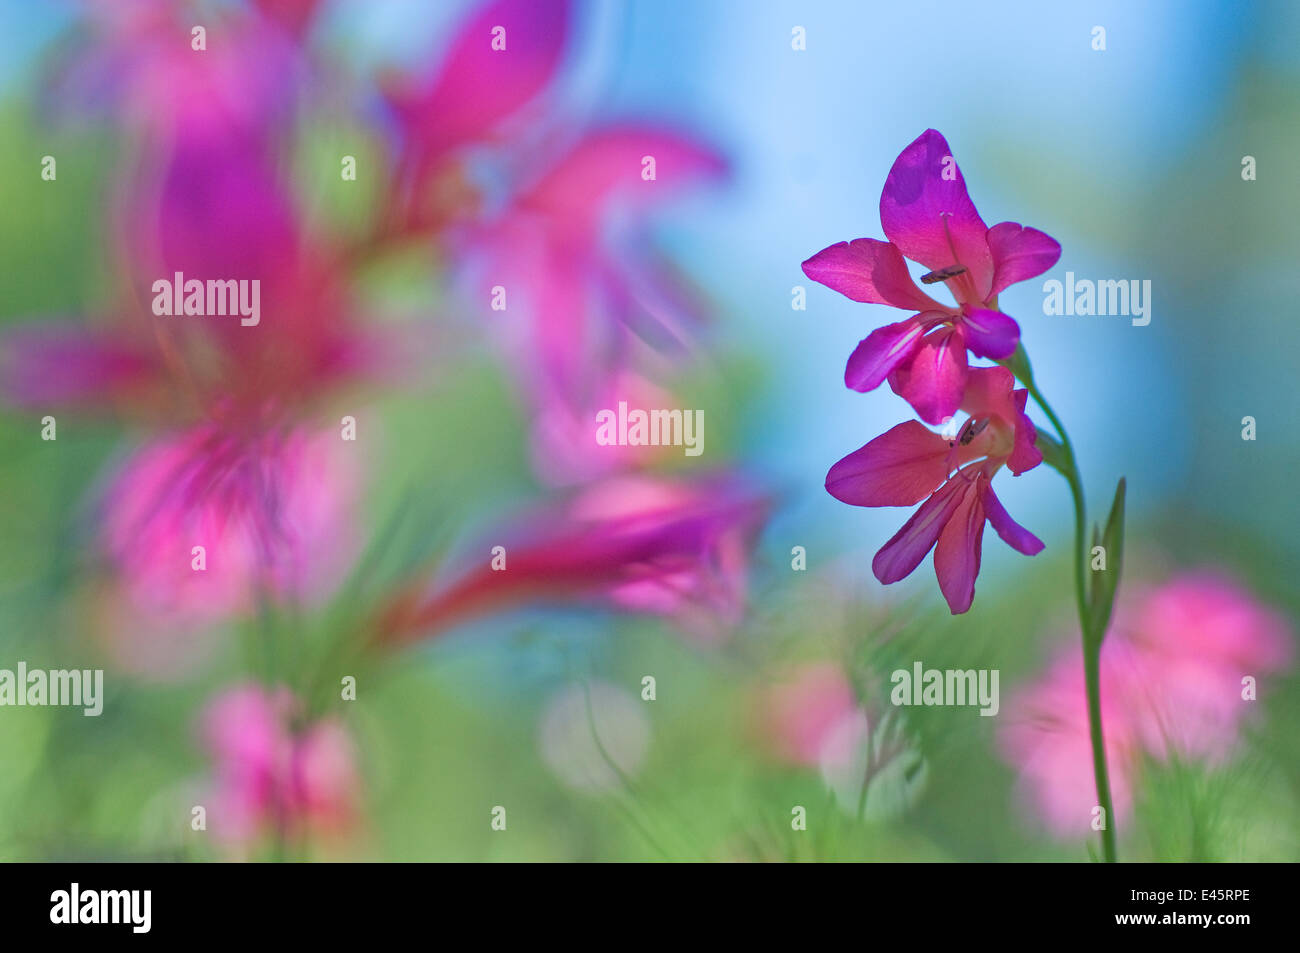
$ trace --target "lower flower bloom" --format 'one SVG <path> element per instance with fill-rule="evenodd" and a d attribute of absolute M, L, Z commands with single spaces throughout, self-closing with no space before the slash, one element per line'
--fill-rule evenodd
<path fill-rule="evenodd" d="M 939 585 L 953 615 L 970 609 L 980 565 L 983 528 L 987 520 L 1004 541 L 1027 556 L 1041 552 L 1044 544 L 1010 517 L 991 487 L 992 477 L 1005 465 L 1016 476 L 1038 465 L 1043 457 L 1035 446 L 1037 432 L 1025 412 L 1028 391 L 1014 388 L 1014 376 L 1005 367 L 971 368 L 961 408 L 971 416 L 952 440 L 912 420 L 898 425 L 835 464 L 827 474 L 826 489 L 837 499 L 855 506 L 908 506 L 925 502 L 873 559 L 873 572 L 883 584 L 895 583 L 911 574 L 932 549 Z"/>

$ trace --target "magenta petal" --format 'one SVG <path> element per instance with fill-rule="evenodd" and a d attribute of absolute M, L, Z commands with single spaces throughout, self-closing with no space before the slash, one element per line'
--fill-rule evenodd
<path fill-rule="evenodd" d="M 982 504 L 988 520 L 1000 537 L 1013 548 L 1026 555 L 1035 555 L 1044 548 L 1044 543 L 1033 534 L 1015 522 L 1009 515 L 989 484 L 984 487 L 982 493 Z"/>
<path fill-rule="evenodd" d="M 967 611 L 973 602 L 975 581 L 980 570 L 982 537 L 985 515 L 977 482 L 971 482 L 959 497 L 960 503 L 953 512 L 938 540 L 935 550 L 934 564 L 941 591 L 953 615 Z"/>
<path fill-rule="evenodd" d="M 934 130 L 928 130 L 901 152 L 889 173 L 880 202 L 881 222 L 887 238 L 906 256 L 935 270 L 961 264 L 969 270 L 980 300 L 988 299 L 993 276 L 993 258 L 988 245 L 987 228 L 969 197 L 962 175 L 943 136 Z"/>
<path fill-rule="evenodd" d="M 965 310 L 962 322 L 968 347 L 976 356 L 999 360 L 1006 359 L 1014 353 L 1020 337 L 1020 329 L 1015 320 L 999 311 L 977 308 Z"/>
<path fill-rule="evenodd" d="M 703 141 L 680 130 L 638 123 L 623 122 L 596 127 L 584 134 L 562 158 L 517 202 L 525 216 L 539 211 L 549 216 L 551 225 L 579 233 L 596 223 L 597 218 L 617 201 L 619 211 L 625 214 L 664 202 L 665 194 L 721 177 L 727 172 L 727 162 L 720 153 Z M 648 185 L 641 177 L 644 156 L 653 156 L 656 161 L 656 179 Z"/>
<path fill-rule="evenodd" d="M 915 421 L 907 421 L 892 428 L 836 463 L 828 472 L 825 485 L 828 492 L 841 502 L 861 506 L 910 506 L 927 497 L 947 476 L 948 441 Z"/>
<path fill-rule="evenodd" d="M 921 419 L 930 424 L 941 424 L 954 415 L 960 406 L 967 378 L 968 368 L 964 336 L 960 328 L 944 328 L 926 335 L 910 361 L 900 366 L 889 378 L 894 391 L 909 402 Z"/>
<path fill-rule="evenodd" d="M 265 160 L 248 140 L 232 134 L 218 143 L 182 140 L 167 155 L 156 186 L 151 183 L 130 196 L 126 209 L 126 224 L 138 277 L 147 288 L 159 277 L 181 271 L 188 278 L 237 276 L 260 280 L 263 309 L 268 312 L 268 299 L 280 291 L 294 268 L 301 243 L 293 197 L 271 162 Z"/>
<path fill-rule="evenodd" d="M 889 305 L 913 311 L 927 311 L 941 308 L 940 304 L 919 289 L 912 280 L 901 252 L 892 244 L 869 238 L 861 238 L 848 242 L 841 242 L 821 250 L 802 264 L 803 271 L 810 278 L 856 301 Z"/>
<path fill-rule="evenodd" d="M 480 8 L 460 29 L 434 82 L 419 92 L 393 91 L 389 98 L 412 137 L 433 152 L 486 136 L 495 126 L 525 105 L 549 83 L 558 65 L 568 34 L 569 0 L 498 0 Z M 493 29 L 505 28 L 505 50 L 492 49 Z"/>
<path fill-rule="evenodd" d="M 891 584 L 904 578 L 913 572 L 934 545 L 952 514 L 964 497 L 959 491 L 966 487 L 966 480 L 956 477 L 946 483 L 928 499 L 892 538 L 878 552 L 872 562 L 873 573 L 882 584 Z"/>
<path fill-rule="evenodd" d="M 317 11 L 321 0 L 254 0 L 254 4 L 264 16 L 279 24 L 293 36 L 300 38 L 304 35 Z"/>
<path fill-rule="evenodd" d="M 1036 229 L 1022 226 L 1012 222 L 1002 222 L 988 230 L 987 241 L 994 260 L 994 276 L 990 295 L 996 295 L 1012 284 L 1035 277 L 1053 267 L 1060 258 L 1061 246 L 1056 240 Z"/>
<path fill-rule="evenodd" d="M 847 362 L 845 376 L 846 387 L 864 393 L 875 389 L 901 364 L 908 360 L 921 345 L 926 328 L 922 315 L 916 315 L 906 321 L 884 326 L 874 331 L 856 347 Z"/>
<path fill-rule="evenodd" d="M 1006 463 L 1013 474 L 1018 475 L 1039 465 L 1043 459 L 1042 453 L 1036 446 L 1037 432 L 1035 426 L 1025 412 L 1028 393 L 1026 389 L 1018 389 L 1013 392 L 1012 396 L 1017 412 L 1016 432 L 1012 451 Z"/>
<path fill-rule="evenodd" d="M 11 329 L 0 336 L 0 395 L 17 405 L 27 407 L 84 402 L 103 406 L 132 386 L 146 382 L 156 374 L 158 366 L 151 352 L 125 340 L 116 332 L 70 324 L 58 323 Z"/>

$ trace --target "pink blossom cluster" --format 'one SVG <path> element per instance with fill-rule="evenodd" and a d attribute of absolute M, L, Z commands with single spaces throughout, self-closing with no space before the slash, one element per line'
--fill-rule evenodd
<path fill-rule="evenodd" d="M 1238 585 L 1213 571 L 1184 572 L 1160 585 L 1138 589 L 1122 599 L 1101 651 L 1101 707 L 1115 816 L 1107 822 L 1120 825 L 1132 813 L 1143 765 L 1176 759 L 1215 765 L 1230 759 L 1242 743 L 1242 729 L 1255 712 L 1263 681 L 1289 666 L 1294 648 L 1286 621 Z M 1082 654 L 1077 645 L 1062 648 L 1039 678 L 1022 689 L 1005 707 L 999 739 L 1005 758 L 1018 769 L 1020 793 L 1052 831 L 1062 836 L 1082 836 L 1091 832 L 1096 802 Z"/>
<path fill-rule="evenodd" d="M 95 625 L 110 656 L 124 669 L 156 678 L 197 669 L 222 631 L 269 611 L 312 612 L 335 600 L 364 552 L 366 394 L 420 376 L 431 330 L 380 321 L 363 279 L 369 266 L 389 254 L 416 252 L 445 296 L 426 311 L 477 316 L 472 332 L 496 344 L 529 429 L 536 500 L 483 535 L 506 548 L 509 573 L 491 569 L 486 548 L 461 570 L 422 571 L 379 597 L 365 645 L 403 644 L 515 605 L 562 600 L 670 618 L 708 642 L 723 639 L 744 613 L 750 549 L 766 512 L 766 498 L 729 466 L 666 476 L 652 448 L 597 445 L 595 412 L 620 403 L 672 406 L 669 382 L 697 349 L 707 304 L 651 238 L 651 216 L 686 188 L 720 182 L 728 167 L 717 150 L 679 129 L 617 117 L 579 121 L 564 105 L 560 78 L 578 25 L 573 0 L 494 0 L 476 6 L 419 66 L 378 76 L 368 96 L 336 97 L 345 81 L 312 44 L 321 5 L 315 0 L 251 0 L 210 11 L 201 48 L 185 6 L 165 0 L 88 4 L 76 53 L 58 72 L 49 99 L 62 120 L 101 122 L 127 140 L 113 174 L 104 249 L 114 280 L 111 300 L 99 313 L 32 323 L 4 334 L 0 395 L 26 411 L 109 415 L 131 427 L 131 438 L 95 491 Z M 239 837 L 324 816 L 343 823 L 354 767 L 341 722 L 286 726 L 285 702 L 272 693 L 240 688 L 212 710 L 206 728 L 217 770 L 217 825 Z M 335 187 L 373 190 L 366 215 L 345 227 L 322 217 L 296 171 L 312 152 L 299 133 L 310 119 L 343 103 L 355 138 Z M 153 284 L 175 276 L 259 288 L 260 319 L 252 321 L 151 309 Z M 502 311 L 477 308 L 498 289 L 509 299 Z M 457 336 L 439 325 L 437 347 L 450 350 Z"/>
<path fill-rule="evenodd" d="M 927 424 L 950 424 L 958 411 L 968 415 L 963 425 L 942 437 L 913 420 L 895 427 L 838 462 L 827 475 L 826 489 L 838 499 L 855 506 L 922 506 L 873 559 L 873 572 L 882 583 L 891 584 L 909 575 L 932 549 L 940 588 L 953 614 L 969 610 L 980 565 L 983 528 L 986 520 L 1006 543 L 1028 556 L 1041 551 L 1043 543 L 1011 519 L 992 489 L 992 478 L 1004 466 L 1016 476 L 1042 462 L 1035 429 L 1025 412 L 1027 393 L 1004 366 L 972 367 L 967 355 L 1004 362 L 1015 354 L 1021 333 L 1017 323 L 998 308 L 998 295 L 1010 285 L 1039 275 L 1057 263 L 1060 245 L 1044 232 L 1009 221 L 987 227 L 969 197 L 964 180 L 943 136 L 929 129 L 903 150 L 889 172 L 880 201 L 880 218 L 887 241 L 862 238 L 829 246 L 803 263 L 804 274 L 855 301 L 901 308 L 914 313 L 903 321 L 881 327 L 863 339 L 848 360 L 844 381 L 849 388 L 866 393 L 887 381 Z M 920 279 L 923 286 L 945 285 L 955 302 L 944 305 L 916 284 L 908 270 L 908 258 L 927 269 Z"/>

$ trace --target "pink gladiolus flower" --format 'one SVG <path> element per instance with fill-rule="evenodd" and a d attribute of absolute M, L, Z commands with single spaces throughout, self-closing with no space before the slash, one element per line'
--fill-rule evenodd
<path fill-rule="evenodd" d="M 630 408 L 668 408 L 679 406 L 674 397 L 642 376 L 629 370 L 611 374 L 607 387 L 579 408 L 548 389 L 536 401 L 531 446 L 534 473 L 550 484 L 564 486 L 587 482 L 616 473 L 641 469 L 655 459 L 671 453 L 680 458 L 681 448 L 672 446 L 600 445 L 593 440 L 593 422 L 600 410 L 617 408 L 620 401 L 625 401 Z"/>
<path fill-rule="evenodd" d="M 393 172 L 393 188 L 385 231 L 393 235 L 405 235 L 427 227 L 442 214 L 435 187 L 445 187 L 464 148 L 498 138 L 502 127 L 516 118 L 546 89 L 557 71 L 568 38 L 570 0 L 497 0 L 482 7 L 459 29 L 444 60 L 425 78 L 394 74 L 382 81 L 384 97 L 393 114 L 400 137 L 400 158 Z M 495 42 L 505 42 L 504 48 L 493 48 Z M 453 174 L 452 185 L 459 190 Z"/>
<path fill-rule="evenodd" d="M 148 444 L 125 464 L 104 499 L 104 546 L 137 611 L 147 616 L 180 612 L 194 624 L 251 609 L 259 593 L 308 602 L 320 601 L 341 579 L 355 550 L 351 520 L 360 482 L 354 459 L 335 437 L 310 439 L 300 432 L 247 440 L 229 436 L 216 427 L 205 426 Z M 193 547 L 204 546 L 204 569 L 195 570 Z"/>
<path fill-rule="evenodd" d="M 511 296 L 502 331 L 511 360 L 518 366 L 523 389 L 542 403 L 560 399 L 576 411 L 587 407 L 615 375 L 628 368 L 637 337 L 664 351 L 682 350 L 701 309 L 691 292 L 643 236 L 648 208 L 662 204 L 666 195 L 722 175 L 726 164 L 714 151 L 678 132 L 622 123 L 588 131 L 536 179 L 522 189 L 496 218 L 470 231 L 466 267 L 484 287 L 505 286 Z M 642 179 L 644 156 L 653 156 L 656 163 L 654 179 Z"/>
<path fill-rule="evenodd" d="M 880 202 L 881 225 L 889 241 L 862 238 L 829 246 L 803 263 L 805 275 L 858 302 L 885 304 L 917 313 L 906 320 L 877 329 L 862 341 L 847 361 L 846 386 L 865 393 L 888 379 L 894 391 L 907 400 L 926 423 L 939 424 L 958 410 L 968 372 L 967 352 L 1001 361 L 1013 355 L 1021 335 L 1017 322 L 997 309 L 997 295 L 1011 284 L 1034 277 L 1053 266 L 1060 256 L 1060 244 L 1042 232 L 1010 221 L 987 227 L 969 197 L 964 180 L 941 133 L 928 129 L 902 152 L 889 172 Z M 923 283 L 945 282 L 957 303 L 951 306 L 937 302 L 913 283 L 904 258 L 910 258 L 930 269 Z"/>
<path fill-rule="evenodd" d="M 188 49 L 189 23 L 179 24 L 172 4 L 148 1 L 97 6 L 90 54 L 71 69 L 71 81 L 111 90 L 112 116 L 138 128 L 146 143 L 123 179 L 112 244 L 122 276 L 121 301 L 97 327 L 47 326 L 7 332 L 0 389 L 13 403 L 41 407 L 53 402 L 115 406 L 128 402 L 152 416 L 160 406 L 174 409 L 168 416 L 187 424 L 200 417 L 238 420 L 239 427 L 303 404 L 392 360 L 376 334 L 359 332 L 344 277 L 350 263 L 306 225 L 281 171 L 284 167 L 282 131 L 289 125 L 304 68 L 294 43 L 259 18 L 236 14 L 211 25 L 224 36 L 201 54 Z M 260 315 L 257 325 L 243 326 L 240 316 L 155 316 L 153 283 L 179 273 L 187 279 L 258 282 Z"/>
<path fill-rule="evenodd" d="M 213 763 L 210 817 L 212 832 L 229 847 L 246 848 L 273 830 L 285 837 L 345 835 L 359 822 L 360 786 L 353 743 L 346 729 L 335 720 L 324 720 L 296 730 L 290 726 L 298 704 L 285 688 L 272 693 L 255 684 L 229 688 L 210 703 L 202 717 L 202 737 Z"/>
<path fill-rule="evenodd" d="M 1172 756 L 1216 764 L 1230 757 L 1254 703 L 1243 698 L 1243 677 L 1258 679 L 1287 667 L 1294 653 L 1285 621 L 1241 589 L 1213 572 L 1187 572 L 1163 585 L 1122 599 L 1101 651 L 1102 714 L 1116 823 L 1130 815 L 1143 759 L 1165 762 Z M 1063 836 L 1083 836 L 1090 832 L 1091 813 L 1096 802 L 1082 656 L 1075 645 L 1057 655 L 1042 678 L 1010 699 L 999 740 L 1005 758 L 1020 769 L 1020 790 L 1054 832 Z"/>
<path fill-rule="evenodd" d="M 624 611 L 670 616 L 689 633 L 706 642 L 719 642 L 741 618 L 746 600 L 748 551 L 767 510 L 767 501 L 727 476 L 687 483 L 642 477 L 618 477 L 591 484 L 561 507 L 553 504 L 521 519 L 518 527 L 499 537 L 505 550 L 505 569 L 494 569 L 487 563 L 428 592 L 424 587 L 408 590 L 390 603 L 378 624 L 378 640 L 397 645 L 440 633 L 469 619 L 531 603 L 573 602 L 610 607 Z"/>
<path fill-rule="evenodd" d="M 908 506 L 926 500 L 901 530 L 879 551 L 873 561 L 873 572 L 884 585 L 899 581 L 912 573 L 932 548 L 939 585 L 953 615 L 967 611 L 974 598 L 974 584 L 980 568 L 982 534 L 986 519 L 1005 542 L 1028 556 L 1042 551 L 1043 542 L 1013 521 L 992 490 L 991 479 L 1004 464 L 1016 476 L 1038 465 L 1043 457 L 1035 446 L 1036 430 L 1024 411 L 1028 391 L 1014 388 L 1013 373 L 1002 367 L 970 369 L 962 409 L 971 415 L 955 439 L 948 439 L 913 420 L 900 424 L 836 463 L 827 474 L 826 488 L 837 500 L 859 506 Z"/>

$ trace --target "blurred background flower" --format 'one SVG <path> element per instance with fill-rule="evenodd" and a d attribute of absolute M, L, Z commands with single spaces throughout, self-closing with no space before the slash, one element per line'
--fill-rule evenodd
<path fill-rule="evenodd" d="M 1300 858 L 1300 683 L 1293 660 L 1300 544 L 1288 522 L 1300 446 L 1282 423 L 1297 417 L 1288 379 L 1300 329 L 1276 303 L 1295 273 L 1286 258 L 1300 210 L 1284 182 L 1297 135 L 1296 11 L 1289 3 L 1093 4 L 1087 13 L 1024 1 L 994 8 L 935 2 L 902 6 L 486 0 L 420 5 L 352 0 L 0 3 L 0 261 L 0 666 L 107 668 L 101 718 L 57 708 L 0 707 L 0 857 L 457 859 L 1085 859 L 1076 815 L 1089 770 L 1069 645 L 1050 660 L 1069 610 L 1066 486 L 1040 467 L 998 494 L 1047 547 L 1032 561 L 990 546 L 972 611 L 955 620 L 926 579 L 880 587 L 868 558 L 897 527 L 897 514 L 841 506 L 822 487 L 835 459 L 910 415 L 902 399 L 843 388 L 844 355 L 890 312 L 814 288 L 798 265 L 831 237 L 877 235 L 879 188 L 902 143 L 942 128 L 988 221 L 1029 220 L 1063 245 L 1053 276 L 1152 280 L 1153 321 L 1043 316 L 1038 278 L 1001 294 L 1079 451 L 1085 486 L 1130 486 L 1123 610 L 1108 642 L 1107 722 L 1125 786 L 1120 856 L 1138 860 Z M 998 669 L 1010 701 L 994 719 L 954 707 L 893 709 L 887 679 L 919 659 L 929 668 Z M 707 451 L 596 444 L 594 416 L 619 404 L 703 409 Z M 152 282 L 175 275 L 260 280 L 261 320 L 154 315 Z M 879 75 L 907 75 L 896 96 L 862 96 Z M 1035 82 L 1009 81 L 988 62 L 1016 62 Z M 490 829 L 493 806 L 509 809 L 509 835 Z M 189 826 L 198 804 L 210 807 L 207 833 Z M 1240 700 L 1245 674 L 1258 678 L 1258 701 Z M 1108 49 L 1091 49 L 1092 24 L 1106 26 Z"/>
<path fill-rule="evenodd" d="M 1225 762 L 1241 744 L 1243 723 L 1256 712 L 1259 694 L 1272 687 L 1274 675 L 1289 665 L 1293 652 L 1292 635 L 1282 618 L 1215 572 L 1185 572 L 1166 583 L 1128 595 L 1121 604 L 1102 649 L 1102 689 L 1103 721 L 1114 788 L 1116 823 L 1123 825 L 1131 819 L 1132 791 L 1143 760 Z M 1022 691 L 1009 706 L 1001 737 L 1006 756 L 1021 769 L 1021 786 L 1052 829 L 1065 836 L 1083 837 L 1091 828 L 1095 801 L 1082 655 L 1076 647 L 1061 651 L 1040 681 Z"/>

